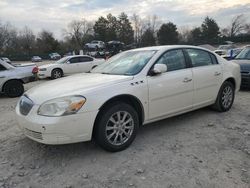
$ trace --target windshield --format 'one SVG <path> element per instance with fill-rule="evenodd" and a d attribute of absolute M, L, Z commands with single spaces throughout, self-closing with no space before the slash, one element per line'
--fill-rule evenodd
<path fill-rule="evenodd" d="M 142 51 L 129 51 L 121 53 L 115 56 L 114 56 L 105 63 L 102 64 L 97 67 L 90 72 L 95 73 L 109 74 L 120 75 L 134 75 L 140 72 L 157 51 L 154 50 L 146 50 Z"/>
<path fill-rule="evenodd" d="M 65 57 L 63 58 L 62 58 L 54 63 L 58 64 L 63 64 L 67 62 L 69 58 L 70 57 Z"/>
<path fill-rule="evenodd" d="M 250 47 L 243 49 L 236 57 L 235 59 L 245 59 L 250 60 Z"/>

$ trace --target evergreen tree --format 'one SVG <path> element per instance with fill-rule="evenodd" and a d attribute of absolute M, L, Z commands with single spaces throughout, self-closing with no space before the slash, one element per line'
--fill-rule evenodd
<path fill-rule="evenodd" d="M 159 44 L 164 45 L 168 45 L 177 44 L 178 42 L 178 35 L 179 35 L 177 30 L 177 26 L 174 24 L 170 22 L 169 23 L 163 24 L 162 25 L 157 33 L 158 40 Z"/>
<path fill-rule="evenodd" d="M 150 46 L 154 46 L 156 44 L 156 40 L 154 36 L 154 32 L 150 29 L 147 29 L 143 34 L 141 39 L 141 43 L 142 47 Z"/>

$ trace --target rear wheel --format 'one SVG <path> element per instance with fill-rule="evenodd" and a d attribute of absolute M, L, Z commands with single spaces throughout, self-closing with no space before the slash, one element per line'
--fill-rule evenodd
<path fill-rule="evenodd" d="M 104 149 L 108 151 L 115 152 L 120 151 L 125 149 L 132 143 L 136 136 L 139 126 L 139 120 L 138 115 L 134 108 L 129 105 L 125 103 L 119 102 L 110 105 L 104 109 L 103 110 L 100 115 L 95 132 L 95 139 L 100 146 Z"/>
<path fill-rule="evenodd" d="M 24 92 L 24 90 L 23 83 L 21 81 L 17 80 L 11 80 L 7 82 L 4 87 L 4 92 L 7 96 L 12 98 L 21 96 Z"/>
<path fill-rule="evenodd" d="M 54 79 L 60 78 L 64 75 L 63 74 L 62 70 L 58 69 L 54 69 L 51 74 L 51 78 Z"/>
<path fill-rule="evenodd" d="M 223 112 L 229 111 L 232 106 L 234 101 L 235 93 L 235 88 L 234 86 L 231 82 L 225 81 L 221 87 L 217 97 L 217 99 L 213 107 L 218 111 Z"/>

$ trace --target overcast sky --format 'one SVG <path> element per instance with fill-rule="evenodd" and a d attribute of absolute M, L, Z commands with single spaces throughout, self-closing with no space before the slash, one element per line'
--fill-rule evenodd
<path fill-rule="evenodd" d="M 54 32 L 57 38 L 62 38 L 62 30 L 67 27 L 67 25 L 71 20 L 84 18 L 88 20 L 96 20 L 100 15 L 104 16 L 110 13 L 116 16 L 124 11 L 126 13 L 130 16 L 134 13 L 138 14 L 142 17 L 146 17 L 155 14 L 164 22 L 169 21 L 173 22 L 179 26 L 187 26 L 191 27 L 200 25 L 206 15 L 215 18 L 218 23 L 221 27 L 227 26 L 235 15 L 241 14 L 245 14 L 248 23 L 250 23 L 250 0 L 0 0 L 0 22 L 9 22 L 18 28 L 21 28 L 27 26 L 31 28 L 36 32 L 38 32 L 42 29 L 46 29 Z"/>

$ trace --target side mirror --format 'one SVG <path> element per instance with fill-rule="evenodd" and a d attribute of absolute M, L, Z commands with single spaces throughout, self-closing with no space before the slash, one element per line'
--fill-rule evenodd
<path fill-rule="evenodd" d="M 155 64 L 152 70 L 151 71 L 151 75 L 159 75 L 159 74 L 167 72 L 167 65 L 163 64 Z"/>

